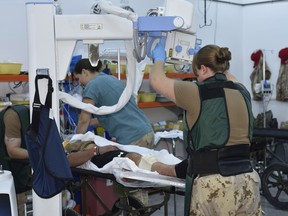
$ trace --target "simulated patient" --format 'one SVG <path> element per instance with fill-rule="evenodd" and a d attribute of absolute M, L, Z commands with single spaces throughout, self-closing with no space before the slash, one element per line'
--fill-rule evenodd
<path fill-rule="evenodd" d="M 108 163 L 112 161 L 114 157 L 124 157 L 128 158 L 134 162 L 138 167 L 142 169 L 151 171 L 155 171 L 162 175 L 170 176 L 180 178 L 186 178 L 187 160 L 185 160 L 175 165 L 170 165 L 159 162 L 155 156 L 149 154 L 143 155 L 139 154 L 135 152 L 129 152 L 123 151 L 112 145 L 102 146 L 96 146 L 95 142 L 89 141 L 76 141 L 78 142 L 68 143 L 65 147 L 66 151 L 68 152 L 68 156 L 67 156 L 70 167 L 76 167 L 81 165 L 90 160 L 94 164 L 98 167 L 101 168 Z"/>

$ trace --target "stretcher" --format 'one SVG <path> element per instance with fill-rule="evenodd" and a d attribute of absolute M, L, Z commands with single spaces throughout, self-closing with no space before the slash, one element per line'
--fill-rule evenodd
<path fill-rule="evenodd" d="M 127 158 L 117 157 L 103 167 L 99 168 L 89 160 L 84 164 L 76 168 L 71 168 L 73 173 L 79 175 L 82 183 L 80 185 L 83 197 L 82 204 L 82 214 L 85 215 L 87 214 L 85 195 L 88 191 L 91 192 L 96 199 L 105 210 L 105 215 L 119 215 L 119 211 L 127 215 L 150 215 L 162 207 L 164 207 L 164 214 L 168 216 L 168 209 L 167 204 L 170 198 L 171 193 L 184 195 L 185 180 L 172 177 L 162 176 L 155 172 L 140 169 L 135 164 Z M 82 137 L 77 136 L 71 139 L 83 140 L 81 141 L 93 140 L 99 146 L 112 145 L 116 145 L 119 149 L 132 152 L 136 152 L 140 154 L 153 154 L 157 157 L 158 161 L 169 164 L 175 164 L 180 162 L 180 160 L 166 150 L 156 151 L 137 146 L 125 146 L 111 142 L 103 138 L 88 132 Z M 98 193 L 97 189 L 92 185 L 90 180 L 94 178 L 101 178 L 113 181 L 113 187 L 117 187 L 117 193 L 120 197 L 115 202 L 112 208 L 109 208 L 102 198 L 103 194 Z M 142 202 L 130 195 L 138 189 L 146 190 L 151 194 L 156 192 L 161 194 L 163 199 L 158 204 L 148 205 L 144 206 Z"/>
<path fill-rule="evenodd" d="M 119 215 L 122 211 L 123 215 L 150 215 L 164 206 L 164 215 L 168 215 L 168 202 L 170 198 L 170 193 L 184 195 L 184 188 L 185 186 L 184 181 L 176 178 L 166 178 L 160 175 L 154 175 L 150 176 L 142 173 L 138 173 L 138 177 L 135 173 L 128 171 L 124 171 L 122 172 L 118 170 L 112 174 L 107 174 L 95 171 L 79 168 L 71 168 L 72 172 L 80 176 L 81 180 L 80 188 L 82 192 L 82 215 L 87 215 L 86 202 L 86 194 L 88 191 L 93 194 L 93 196 L 100 204 L 105 211 L 105 215 Z M 119 193 L 119 199 L 115 201 L 115 202 L 112 208 L 108 208 L 110 204 L 104 202 L 103 197 L 107 194 L 100 194 L 94 186 L 89 180 L 96 177 L 97 178 L 102 178 L 111 180 Z M 130 195 L 135 191 L 135 187 L 137 191 L 140 187 L 143 190 L 147 190 L 148 194 L 160 193 L 162 198 L 160 202 L 155 204 L 144 206 L 142 202 Z M 125 174 L 121 176 L 119 173 L 127 173 Z M 118 172 L 118 176 L 113 175 Z M 119 183 L 119 179 L 121 179 L 121 183 Z M 157 183 L 157 179 L 159 179 L 159 183 Z"/>

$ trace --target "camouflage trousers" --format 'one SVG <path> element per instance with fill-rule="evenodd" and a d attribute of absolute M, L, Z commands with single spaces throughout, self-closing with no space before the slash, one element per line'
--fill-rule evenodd
<path fill-rule="evenodd" d="M 190 216 L 257 216 L 261 216 L 262 212 L 260 198 L 260 179 L 258 173 L 254 171 L 250 173 L 241 174 L 234 176 L 224 177 L 218 174 L 198 177 L 194 180 L 193 187 L 191 204 L 190 209 Z"/>

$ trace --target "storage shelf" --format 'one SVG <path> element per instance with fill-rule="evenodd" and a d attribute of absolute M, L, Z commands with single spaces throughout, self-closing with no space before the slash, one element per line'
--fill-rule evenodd
<path fill-rule="evenodd" d="M 0 77 L 0 81 L 3 82 L 23 81 L 28 81 L 28 75 L 7 75 L 1 74 Z M 172 78 L 183 78 L 181 79 L 188 78 L 196 78 L 196 76 L 192 73 L 166 73 L 167 77 Z M 120 74 L 120 78 L 122 79 L 126 79 L 126 74 Z M 149 79 L 149 74 L 144 74 L 144 79 Z M 116 77 L 118 77 L 118 74 L 112 74 Z"/>
<path fill-rule="evenodd" d="M 173 102 L 149 102 L 145 103 L 138 103 L 138 107 L 143 109 L 144 108 L 149 108 L 164 107 L 175 106 L 175 103 Z M 176 79 L 179 78 L 183 79 L 188 78 L 196 78 L 196 76 L 192 73 L 166 73 L 166 75 L 167 77 Z M 120 78 L 121 80 L 125 80 L 126 78 L 126 74 L 120 74 Z M 149 79 L 149 74 L 147 73 L 145 73 L 143 79 Z M 114 76 L 118 78 L 118 74 L 111 74 Z"/>
<path fill-rule="evenodd" d="M 149 108 L 162 107 L 175 106 L 175 103 L 173 102 L 148 102 L 146 103 L 138 103 L 138 107 L 141 108 Z"/>
<path fill-rule="evenodd" d="M 195 73 L 166 73 L 166 76 L 170 78 L 176 78 L 174 79 L 179 78 L 183 79 L 186 78 L 195 78 L 197 77 L 193 74 Z M 120 74 L 120 79 L 126 79 L 126 74 Z M 149 74 L 147 73 L 145 73 L 143 79 L 149 79 Z M 118 78 L 118 74 L 111 74 L 114 76 Z"/>
<path fill-rule="evenodd" d="M 28 80 L 28 75 L 0 75 L 0 82 L 7 82 L 22 81 L 27 82 Z M 164 107 L 175 106 L 175 103 L 171 102 L 148 102 L 146 103 L 138 103 L 138 107 L 141 108 L 147 108 Z M 167 77 L 174 78 L 193 78 L 196 76 L 192 73 L 167 73 Z M 121 79 L 126 79 L 126 74 L 121 74 Z M 149 79 L 149 74 L 144 74 L 144 79 Z M 118 75 L 116 74 L 112 74 L 117 77 Z"/>
<path fill-rule="evenodd" d="M 0 77 L 0 81 L 3 82 L 8 82 L 19 81 L 23 81 L 27 82 L 28 80 L 28 75 L 7 75 L 1 74 Z"/>

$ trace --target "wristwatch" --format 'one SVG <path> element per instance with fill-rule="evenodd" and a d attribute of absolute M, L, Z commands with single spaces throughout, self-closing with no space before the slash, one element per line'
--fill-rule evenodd
<path fill-rule="evenodd" d="M 100 155 L 99 148 L 100 147 L 94 147 L 93 150 L 94 155 L 99 156 Z"/>

